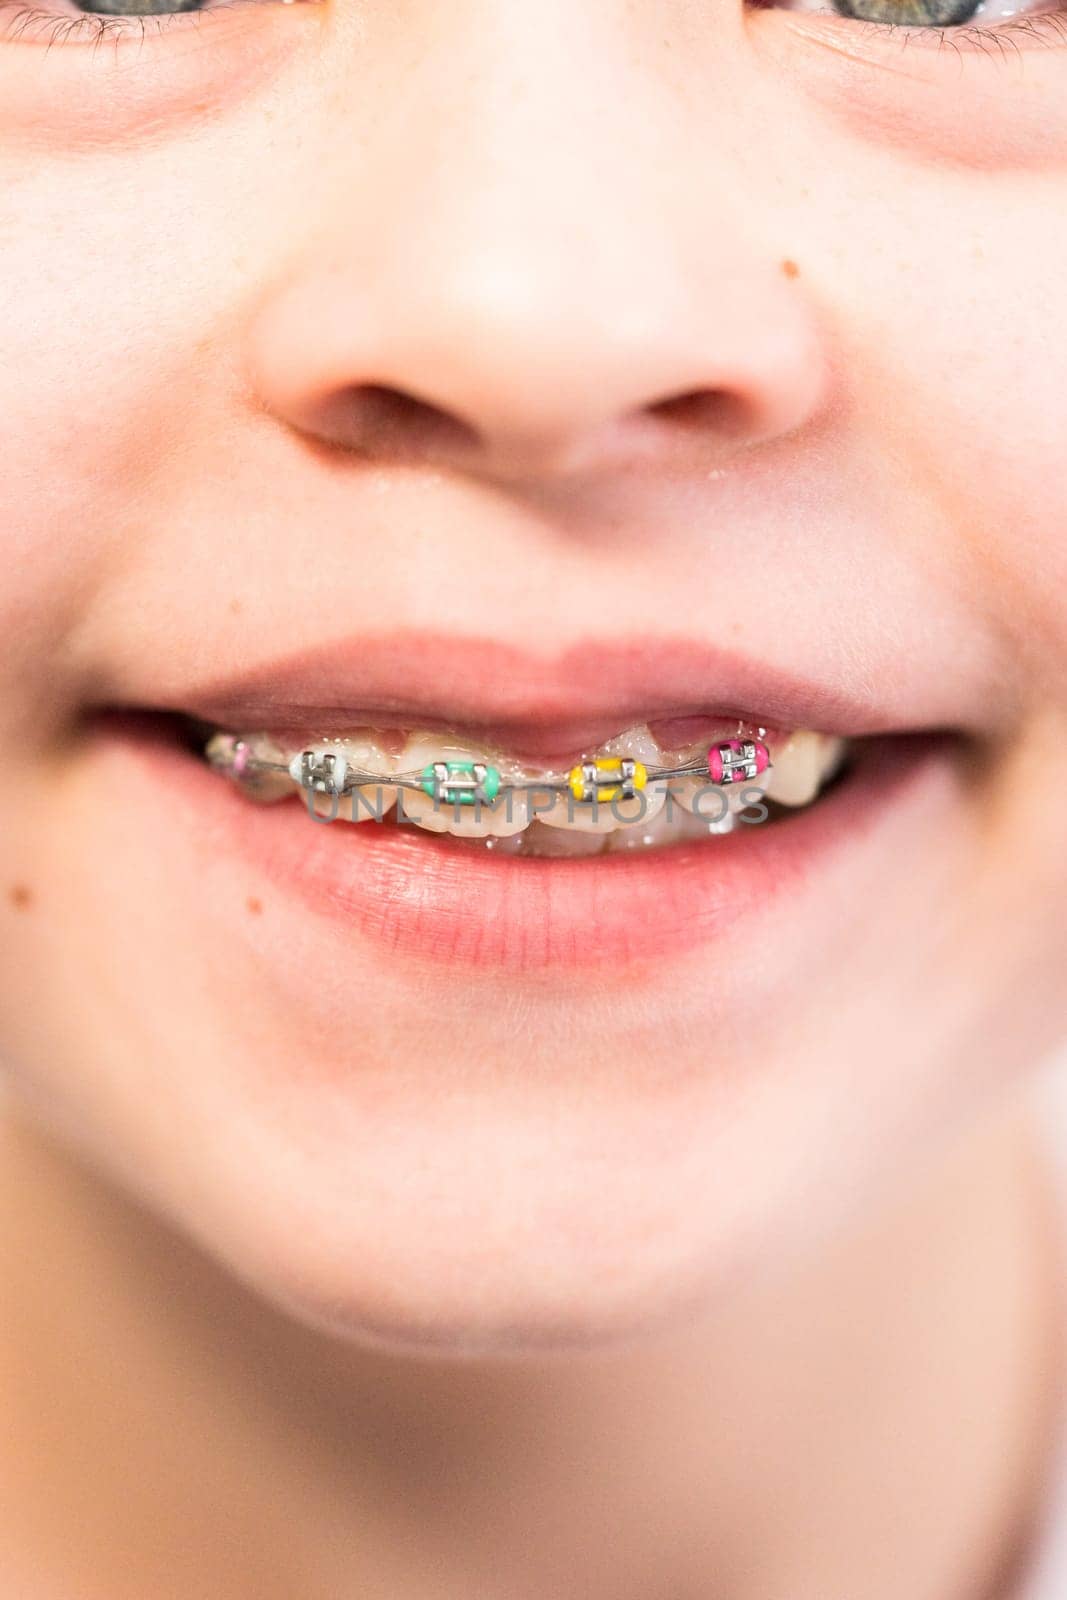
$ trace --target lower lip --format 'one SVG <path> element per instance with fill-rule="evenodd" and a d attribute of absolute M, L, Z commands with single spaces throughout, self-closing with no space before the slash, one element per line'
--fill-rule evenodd
<path fill-rule="evenodd" d="M 207 869 L 223 856 L 242 865 L 242 897 L 260 896 L 268 883 L 318 919 L 341 925 L 389 954 L 477 969 L 615 968 L 734 936 L 742 926 L 756 929 L 787 901 L 815 922 L 822 876 L 835 865 L 858 866 L 862 852 L 879 851 L 891 871 L 890 827 L 904 812 L 918 816 L 932 803 L 956 758 L 948 739 L 900 738 L 870 743 L 854 773 L 814 806 L 772 823 L 739 825 L 729 835 L 645 851 L 577 859 L 515 858 L 444 844 L 412 827 L 374 823 L 314 823 L 299 799 L 259 805 L 170 741 L 118 727 L 99 732 L 96 752 L 123 769 L 116 777 L 127 795 L 150 782 L 144 801 L 173 827 L 189 828 L 194 858 Z"/>

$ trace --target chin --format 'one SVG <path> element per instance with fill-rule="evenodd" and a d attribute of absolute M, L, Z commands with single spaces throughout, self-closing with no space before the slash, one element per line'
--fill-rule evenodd
<path fill-rule="evenodd" d="M 365 1077 L 361 1093 L 309 1092 L 185 1104 L 182 1138 L 158 1124 L 126 1144 L 139 1154 L 119 1175 L 123 1183 L 262 1303 L 308 1330 L 356 1347 L 436 1357 L 574 1351 L 657 1335 L 723 1309 L 790 1267 L 897 1192 L 947 1140 L 965 1104 L 956 1084 L 953 1119 L 940 1118 L 938 1062 L 914 1061 L 892 1081 L 891 1059 L 867 1063 L 880 1114 L 846 1092 L 861 1066 L 847 1055 L 814 1059 L 783 1047 L 757 1064 L 740 1061 L 733 1084 L 709 1083 L 698 1058 L 675 1057 L 657 1086 L 587 1088 L 539 1077 L 536 1058 L 523 1061 L 528 1083 L 489 1086 L 444 1056 L 437 1093 Z M 975 1094 L 982 1081 L 969 1058 Z"/>

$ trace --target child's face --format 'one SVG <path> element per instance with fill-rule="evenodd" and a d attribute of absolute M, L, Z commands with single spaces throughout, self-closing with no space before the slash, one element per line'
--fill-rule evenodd
<path fill-rule="evenodd" d="M 841 17 L 692 0 L 337 0 L 242 3 L 97 40 L 0 15 L 0 379 L 4 562 L 0 586 L 0 1050 L 18 1096 L 248 1280 L 302 1318 L 386 1338 L 557 1339 L 621 1326 L 795 1248 L 921 1155 L 997 1080 L 1023 1073 L 1060 1033 L 1067 765 L 1067 306 L 1067 51 L 1051 17 L 989 40 L 898 34 Z M 86 722 L 90 709 L 191 709 L 235 732 L 289 727 L 292 741 L 364 725 L 415 730 L 457 723 L 476 749 L 578 755 L 643 721 L 688 715 L 864 735 L 934 729 L 962 735 L 919 745 L 892 741 L 808 811 L 684 847 L 539 862 L 376 824 L 315 826 L 295 798 L 267 808 L 146 729 Z M 72 0 L 40 0 L 70 22 Z"/>

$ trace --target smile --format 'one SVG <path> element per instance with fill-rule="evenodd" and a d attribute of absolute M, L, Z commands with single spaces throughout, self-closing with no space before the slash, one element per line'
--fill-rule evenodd
<path fill-rule="evenodd" d="M 106 792 L 123 797 L 124 832 L 117 848 L 169 856 L 196 888 L 196 915 L 222 918 L 232 938 L 313 939 L 327 968 L 358 947 L 366 960 L 547 973 L 566 988 L 591 967 L 622 974 L 713 943 L 723 972 L 746 966 L 754 942 L 797 960 L 822 927 L 828 940 L 865 895 L 878 896 L 908 851 L 927 859 L 959 817 L 968 733 L 945 725 L 934 704 L 917 709 L 915 726 L 831 681 L 801 680 L 699 642 L 589 640 L 552 659 L 487 640 L 399 634 L 342 643 L 200 682 L 160 686 L 152 703 L 103 706 L 93 718 L 89 765 Z"/>
<path fill-rule="evenodd" d="M 234 780 L 249 798 L 270 804 L 302 792 L 309 814 L 319 821 L 390 821 L 515 857 L 575 857 L 636 850 L 651 850 L 694 839 L 721 837 L 742 823 L 770 820 L 786 808 L 809 806 L 845 763 L 848 743 L 842 738 L 810 732 L 777 735 L 762 727 L 664 745 L 678 727 L 641 724 L 579 755 L 569 765 L 533 764 L 502 752 L 479 750 L 473 740 L 426 732 L 384 734 L 364 727 L 305 745 L 291 735 L 213 733 L 204 752 L 211 767 Z"/>

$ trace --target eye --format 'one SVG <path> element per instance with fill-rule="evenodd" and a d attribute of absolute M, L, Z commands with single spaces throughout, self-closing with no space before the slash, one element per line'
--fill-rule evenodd
<path fill-rule="evenodd" d="M 203 8 L 203 0 L 98 0 L 79 0 L 75 8 L 77 12 L 94 15 L 123 16 L 148 16 L 168 13 L 198 10 Z"/>
<path fill-rule="evenodd" d="M 832 0 L 830 7 L 805 0 L 784 0 L 783 9 L 813 13 L 825 12 L 829 9 L 836 14 L 850 19 L 888 26 L 937 29 L 957 27 L 976 22 L 994 27 L 998 24 L 1026 15 L 1026 7 L 1016 4 L 1014 0 Z"/>
<path fill-rule="evenodd" d="M 69 45 L 96 44 L 107 38 L 117 45 L 128 38 L 143 41 L 149 36 L 185 26 L 195 26 L 216 13 L 246 9 L 260 9 L 280 3 L 286 7 L 316 4 L 316 0 L 49 0 L 46 5 L 34 5 L 31 0 L 0 0 L 0 41 Z"/>

